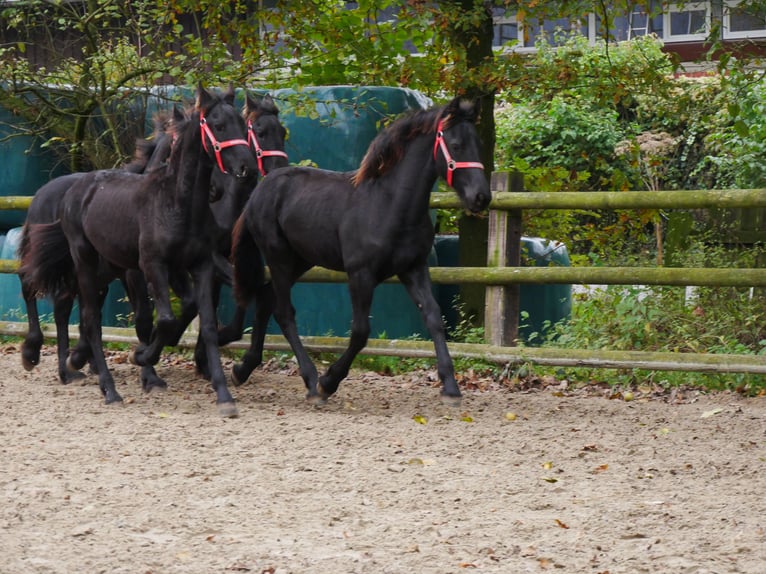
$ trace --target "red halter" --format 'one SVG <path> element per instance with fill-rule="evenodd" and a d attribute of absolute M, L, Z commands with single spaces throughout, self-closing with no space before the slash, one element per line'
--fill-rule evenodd
<path fill-rule="evenodd" d="M 447 163 L 447 169 L 446 180 L 448 185 L 452 186 L 453 173 L 456 169 L 463 168 L 467 168 L 484 169 L 483 163 L 477 162 L 456 162 L 452 157 L 446 145 L 444 138 L 444 132 L 443 125 L 444 121 L 442 118 L 437 125 L 437 133 L 434 146 L 434 160 L 437 156 L 437 150 L 440 148 Z"/>
<path fill-rule="evenodd" d="M 252 122 L 249 119 L 247 125 L 248 134 L 247 134 L 249 145 L 251 145 L 256 155 L 259 171 L 262 177 L 266 177 L 266 173 L 263 167 L 263 157 L 272 157 L 276 156 L 281 157 L 288 158 L 287 154 L 283 151 L 275 150 L 263 150 L 260 146 L 253 128 Z"/>
<path fill-rule="evenodd" d="M 215 137 L 204 116 L 204 112 L 200 111 L 200 123 L 203 146 L 206 152 L 208 152 L 208 145 L 207 143 L 208 137 L 213 147 L 218 165 L 219 168 L 222 173 L 226 174 L 227 172 L 224 167 L 221 155 L 221 150 L 231 146 L 242 145 L 249 146 L 248 140 L 240 139 L 235 139 L 219 142 Z"/>

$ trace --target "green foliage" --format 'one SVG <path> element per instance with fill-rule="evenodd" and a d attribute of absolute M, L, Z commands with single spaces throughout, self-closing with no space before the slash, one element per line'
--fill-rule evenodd
<path fill-rule="evenodd" d="M 625 161 L 615 155 L 615 146 L 626 137 L 625 128 L 619 124 L 617 111 L 611 109 L 592 106 L 579 99 L 569 99 L 562 96 L 555 96 L 549 100 L 506 107 L 496 113 L 497 134 L 496 153 L 496 164 L 505 168 L 509 166 L 518 167 L 518 159 L 533 167 L 546 167 L 567 178 L 566 190 L 587 190 L 622 189 L 629 185 L 625 172 L 628 167 Z"/>
<path fill-rule="evenodd" d="M 732 73 L 725 84 L 726 93 L 731 95 L 723 103 L 723 108 L 719 108 L 719 129 L 708 134 L 706 140 L 710 153 L 708 159 L 711 165 L 719 171 L 723 182 L 742 188 L 762 187 L 766 185 L 766 86 L 761 75 L 754 77 L 749 73 Z"/>
<path fill-rule="evenodd" d="M 705 353 L 766 354 L 766 297 L 762 290 L 750 289 L 701 287 L 690 290 L 680 287 L 654 286 L 650 287 L 616 286 L 575 295 L 570 320 L 556 325 L 544 334 L 547 346 L 565 348 Z M 714 246 L 702 239 L 693 243 L 680 264 L 691 267 L 704 265 L 712 267 L 751 267 L 765 255 L 763 246 L 735 252 Z M 728 388 L 745 387 L 755 390 L 765 386 L 763 377 L 740 375 L 702 377 L 698 374 L 682 373 L 662 373 L 661 378 L 668 384 L 705 384 L 717 389 L 722 385 Z M 630 373 L 630 379 L 653 377 L 651 373 L 636 374 Z"/>

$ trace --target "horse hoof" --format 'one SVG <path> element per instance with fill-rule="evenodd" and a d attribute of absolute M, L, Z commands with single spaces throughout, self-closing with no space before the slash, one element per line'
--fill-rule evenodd
<path fill-rule="evenodd" d="M 72 360 L 72 356 L 68 357 L 65 364 L 66 366 L 66 370 L 70 373 L 79 373 L 80 370 L 73 365 Z"/>
<path fill-rule="evenodd" d="M 442 403 L 446 406 L 453 408 L 459 408 L 462 403 L 462 396 L 458 395 L 459 396 L 446 395 L 442 394 L 441 397 Z"/>
<path fill-rule="evenodd" d="M 85 374 L 79 371 L 67 371 L 59 373 L 59 377 L 62 384 L 66 385 L 71 383 L 85 378 Z"/>
<path fill-rule="evenodd" d="M 167 384 L 164 380 L 159 382 L 142 382 L 142 389 L 145 393 L 149 393 L 153 391 L 156 392 L 162 392 L 167 391 Z"/>
<path fill-rule="evenodd" d="M 235 365 L 231 373 L 231 378 L 232 382 L 235 387 L 239 387 L 247 381 L 246 377 L 243 381 L 237 373 L 238 369 L 236 365 Z"/>
<path fill-rule="evenodd" d="M 39 361 L 36 362 L 34 361 L 29 360 L 22 356 L 22 362 L 23 368 L 27 371 L 32 371 L 38 363 Z"/>
<path fill-rule="evenodd" d="M 105 397 L 105 404 L 109 405 L 114 404 L 122 405 L 123 404 L 123 400 L 121 396 L 115 392 L 114 394 L 107 394 Z"/>
<path fill-rule="evenodd" d="M 323 395 L 307 393 L 306 399 L 308 403 L 314 406 L 319 407 L 326 405 L 328 397 Z"/>
<path fill-rule="evenodd" d="M 236 418 L 239 416 L 237 407 L 234 402 L 217 403 L 219 415 L 225 418 Z"/>

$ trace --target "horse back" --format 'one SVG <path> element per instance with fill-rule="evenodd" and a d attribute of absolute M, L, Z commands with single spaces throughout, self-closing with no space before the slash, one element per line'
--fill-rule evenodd
<path fill-rule="evenodd" d="M 82 173 L 74 173 L 57 177 L 49 181 L 38 189 L 35 193 L 27 212 L 25 223 L 31 224 L 52 222 L 58 218 L 60 206 L 65 194 L 73 184 L 80 180 L 86 174 Z"/>
<path fill-rule="evenodd" d="M 61 213 L 63 226 L 67 236 L 74 246 L 91 246 L 110 263 L 122 268 L 136 268 L 138 264 L 137 239 L 139 232 L 139 218 L 143 199 L 142 186 L 148 176 L 131 173 L 120 170 L 102 170 L 86 174 L 71 187 L 64 198 Z"/>
<path fill-rule="evenodd" d="M 266 258 L 275 260 L 284 256 L 287 250 L 307 261 L 332 269 L 343 270 L 343 252 L 339 237 L 339 229 L 353 208 L 355 190 L 348 173 L 335 172 L 305 167 L 287 167 L 273 171 L 257 185 L 247 206 L 247 216 L 252 225 L 255 237 Z"/>

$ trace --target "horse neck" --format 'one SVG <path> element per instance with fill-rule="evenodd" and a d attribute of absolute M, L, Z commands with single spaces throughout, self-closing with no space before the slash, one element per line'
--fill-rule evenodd
<path fill-rule="evenodd" d="M 414 138 L 405 149 L 401 159 L 398 163 L 379 179 L 376 186 L 386 190 L 380 195 L 385 195 L 387 204 L 390 209 L 397 209 L 404 219 L 403 224 L 412 221 L 417 221 L 428 214 L 431 192 L 437 179 L 436 165 L 433 156 L 433 134 L 423 134 Z"/>
<path fill-rule="evenodd" d="M 184 219 L 189 223 L 189 229 L 193 232 L 203 228 L 208 219 L 209 211 L 209 203 L 210 183 L 213 167 L 212 162 L 202 146 L 202 141 L 197 130 L 190 142 L 185 142 L 176 175 L 176 204 L 185 214 Z"/>

